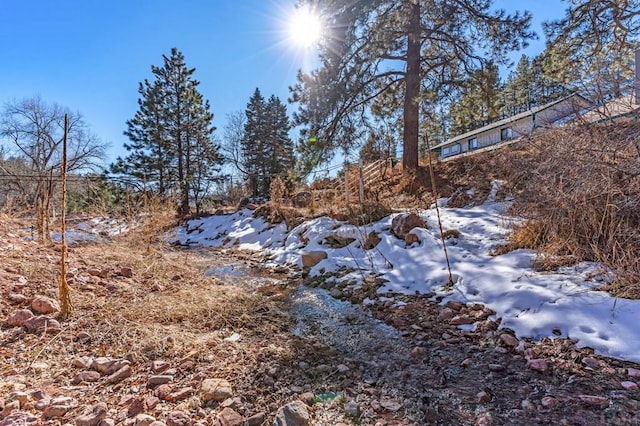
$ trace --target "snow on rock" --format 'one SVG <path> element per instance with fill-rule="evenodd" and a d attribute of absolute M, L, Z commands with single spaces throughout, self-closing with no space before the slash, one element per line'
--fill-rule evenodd
<path fill-rule="evenodd" d="M 496 312 L 496 317 L 502 318 L 501 327 L 513 330 L 516 338 L 566 337 L 576 340 L 579 347 L 592 347 L 597 354 L 640 362 L 640 328 L 635 326 L 640 313 L 640 301 L 613 298 L 605 292 L 593 290 L 599 284 L 591 279 L 605 272 L 599 264 L 584 263 L 550 272 L 537 272 L 531 267 L 536 253 L 530 250 L 517 250 L 500 256 L 491 256 L 491 251 L 504 242 L 514 219 L 505 216 L 507 205 L 495 201 L 500 184 L 496 182 L 485 204 L 469 208 L 447 208 L 444 201 L 438 203 L 444 232 L 458 230 L 459 238 L 447 240 L 447 247 L 454 283 L 453 290 L 445 288 L 449 277 L 435 212 L 432 208 L 417 213 L 427 226 L 412 229 L 418 240 L 409 245 L 392 234 L 392 221 L 401 214 L 394 214 L 366 226 L 356 226 L 326 217 L 315 218 L 290 229 L 284 224 L 271 225 L 247 209 L 233 213 L 192 220 L 185 226 L 177 229 L 170 238 L 172 242 L 193 246 L 234 247 L 262 251 L 272 264 L 301 268 L 303 253 L 323 252 L 328 255 L 309 269 L 309 276 L 328 275 L 340 271 L 354 271 L 346 275 L 342 273 L 327 279 L 359 285 L 369 276 L 375 275 L 385 282 L 378 290 L 379 297 L 406 294 L 410 295 L 435 293 L 443 298 L 443 302 L 456 301 L 469 305 L 482 304 Z M 329 244 L 336 236 L 345 241 L 353 241 L 344 246 Z M 376 244 L 370 244 L 371 235 L 376 235 Z"/>

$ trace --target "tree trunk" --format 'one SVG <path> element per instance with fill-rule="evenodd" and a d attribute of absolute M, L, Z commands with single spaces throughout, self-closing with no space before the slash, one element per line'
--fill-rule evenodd
<path fill-rule="evenodd" d="M 418 166 L 419 113 L 418 103 L 418 99 L 420 91 L 420 57 L 421 53 L 420 30 L 420 6 L 419 2 L 411 2 L 407 35 L 408 39 L 407 56 L 407 64 L 405 80 L 405 93 L 403 113 L 404 128 L 403 139 L 403 166 L 405 170 L 415 170 Z"/>

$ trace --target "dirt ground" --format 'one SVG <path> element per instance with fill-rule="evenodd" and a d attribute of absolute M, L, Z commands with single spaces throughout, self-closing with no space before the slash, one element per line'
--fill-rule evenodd
<path fill-rule="evenodd" d="M 365 314 L 346 309 L 335 314 L 333 332 L 309 319 L 305 333 L 296 332 L 300 314 L 294 308 L 300 288 L 321 292 L 318 281 L 306 282 L 300 271 L 264 271 L 258 255 L 228 251 L 187 251 L 125 237 L 108 242 L 81 243 L 70 247 L 67 278 L 72 289 L 73 317 L 64 321 L 56 317 L 55 303 L 48 313 L 47 302 L 58 298 L 60 247 L 54 244 L 43 246 L 31 240 L 25 224 L 5 217 L 0 219 L 0 425 L 37 424 L 110 425 L 114 424 L 219 425 L 302 424 L 317 425 L 526 425 L 533 424 L 590 425 L 640 425 L 639 365 L 597 356 L 588 349 L 576 349 L 570 340 L 548 338 L 540 342 L 519 341 L 491 319 L 491 312 L 481 306 L 441 305 L 423 296 L 407 297 L 402 306 L 388 302 L 374 303 Z M 380 334 L 363 325 L 381 319 Z M 458 325 L 477 321 L 475 331 L 465 331 Z"/>

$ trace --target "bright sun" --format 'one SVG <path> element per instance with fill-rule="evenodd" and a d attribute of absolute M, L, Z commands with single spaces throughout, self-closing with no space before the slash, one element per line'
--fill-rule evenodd
<path fill-rule="evenodd" d="M 307 8 L 301 8 L 294 11 L 289 20 L 289 32 L 291 40 L 298 45 L 302 47 L 309 48 L 318 42 L 322 35 L 322 28 L 319 17 Z"/>

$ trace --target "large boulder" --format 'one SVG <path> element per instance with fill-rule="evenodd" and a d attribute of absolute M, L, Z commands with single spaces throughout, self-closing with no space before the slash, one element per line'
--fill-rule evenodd
<path fill-rule="evenodd" d="M 302 254 L 301 259 L 302 257 L 302 264 L 303 268 L 310 268 L 316 265 L 328 257 L 327 253 L 323 251 L 310 251 Z"/>
<path fill-rule="evenodd" d="M 413 213 L 408 214 L 400 214 L 393 218 L 392 222 L 391 227 L 392 232 L 400 239 L 404 239 L 409 232 L 415 228 L 427 228 L 426 222 L 421 217 Z"/>
<path fill-rule="evenodd" d="M 274 422 L 274 426 L 307 426 L 310 420 L 310 416 L 308 410 L 308 406 L 301 401 L 298 400 L 285 405 L 278 409 Z"/>

